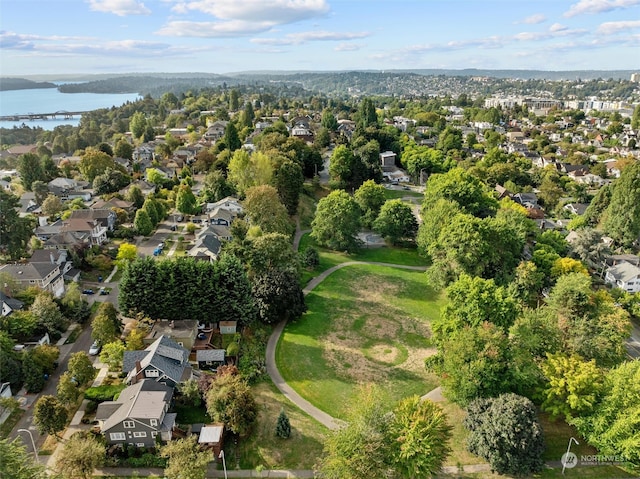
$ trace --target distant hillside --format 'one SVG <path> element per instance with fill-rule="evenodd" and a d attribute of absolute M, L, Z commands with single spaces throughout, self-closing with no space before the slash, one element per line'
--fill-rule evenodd
<path fill-rule="evenodd" d="M 0 80 L 0 91 L 20 90 L 25 89 L 37 89 L 52 88 L 56 88 L 57 85 L 47 82 L 35 82 L 27 79 L 21 78 L 10 78 L 2 77 Z"/>

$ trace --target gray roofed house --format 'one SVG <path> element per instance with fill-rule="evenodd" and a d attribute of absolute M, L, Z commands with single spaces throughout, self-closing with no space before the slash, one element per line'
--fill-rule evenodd
<path fill-rule="evenodd" d="M 219 257 L 221 246 L 221 242 L 216 233 L 209 226 L 207 228 L 200 230 L 197 234 L 194 246 L 193 246 L 189 252 L 189 256 L 200 258 L 209 258 L 210 261 L 215 261 Z"/>
<path fill-rule="evenodd" d="M 204 369 L 217 370 L 218 367 L 225 364 L 225 357 L 226 351 L 223 349 L 205 349 L 201 350 L 196 350 L 196 361 L 198 362 L 200 369 Z"/>
<path fill-rule="evenodd" d="M 100 403 L 96 412 L 96 419 L 99 423 L 100 429 L 105 436 L 108 444 L 130 444 L 140 447 L 155 447 L 156 437 L 159 433 L 162 440 L 167 441 L 171 440 L 177 414 L 168 412 L 173 396 L 173 388 L 152 380 L 143 380 L 124 389 L 116 400 Z"/>
<path fill-rule="evenodd" d="M 21 263 L 7 264 L 0 266 L 0 272 L 7 273 L 20 284 L 27 287 L 32 286 L 37 286 L 44 290 L 50 291 L 55 297 L 60 297 L 65 293 L 64 280 L 59 265 L 55 263 L 48 263 Z"/>
<path fill-rule="evenodd" d="M 625 261 L 622 261 L 608 268 L 605 275 L 605 282 L 613 286 L 624 290 L 630 293 L 635 293 L 640 292 L 640 267 Z"/>
<path fill-rule="evenodd" d="M 69 218 L 74 219 L 79 218 L 84 219 L 95 220 L 102 226 L 106 228 L 110 231 L 114 230 L 117 218 L 115 212 L 107 208 L 94 208 L 92 209 L 85 209 L 73 210 Z"/>
<path fill-rule="evenodd" d="M 143 351 L 125 351 L 123 359 L 123 372 L 127 373 L 126 384 L 133 384 L 146 378 L 174 387 L 178 384 L 190 378 L 192 369 L 189 363 L 189 351 L 163 334 Z"/>

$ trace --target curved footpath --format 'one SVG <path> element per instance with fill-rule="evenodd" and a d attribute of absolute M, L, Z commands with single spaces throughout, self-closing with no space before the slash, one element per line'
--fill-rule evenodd
<path fill-rule="evenodd" d="M 268 341 L 266 352 L 266 365 L 267 371 L 272 380 L 280 392 L 303 411 L 331 430 L 339 429 L 344 423 L 321 410 L 313 405 L 297 393 L 291 386 L 287 384 L 277 368 L 275 356 L 277 345 L 287 321 L 281 321 L 274 329 Z M 427 267 L 402 265 L 389 263 L 375 262 L 349 261 L 335 266 L 325 271 L 311 280 L 303 290 L 305 296 L 310 292 L 327 277 L 334 272 L 345 267 L 355 265 L 370 265 L 385 266 L 418 271 L 425 271 Z"/>

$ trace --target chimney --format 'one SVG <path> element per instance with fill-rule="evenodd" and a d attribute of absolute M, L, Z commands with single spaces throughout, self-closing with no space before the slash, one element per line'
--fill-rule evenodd
<path fill-rule="evenodd" d="M 50 252 L 50 260 L 53 265 L 55 262 L 55 260 L 53 252 Z"/>
<path fill-rule="evenodd" d="M 135 367 L 135 371 L 136 373 L 132 382 L 134 384 L 138 382 L 140 380 L 144 378 L 142 369 L 141 364 L 139 360 L 136 360 Z"/>

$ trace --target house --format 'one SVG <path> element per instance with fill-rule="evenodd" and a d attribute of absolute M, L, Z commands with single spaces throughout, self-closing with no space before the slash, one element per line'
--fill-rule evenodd
<path fill-rule="evenodd" d="M 84 190 L 90 183 L 83 181 L 75 181 L 77 180 L 62 177 L 58 177 L 50 181 L 47 185 L 50 192 L 59 197 L 64 201 L 80 198 L 84 201 L 88 201 L 91 199 L 92 195 L 90 191 Z"/>
<path fill-rule="evenodd" d="M 214 141 L 222 139 L 224 137 L 226 128 L 228 124 L 228 121 L 217 120 L 209 125 L 206 131 L 203 136 L 206 140 L 210 141 Z"/>
<path fill-rule="evenodd" d="M 585 212 L 589 205 L 590 204 L 580 203 L 569 203 L 567 204 L 562 208 L 570 212 L 575 215 L 582 216 Z"/>
<path fill-rule="evenodd" d="M 409 175 L 405 172 L 399 168 L 395 168 L 395 169 L 391 171 L 387 171 L 383 172 L 383 178 L 385 178 L 389 181 L 393 183 L 408 183 L 411 179 Z"/>
<path fill-rule="evenodd" d="M 154 322 L 149 333 L 143 340 L 144 344 L 149 345 L 154 343 L 159 337 L 164 336 L 172 340 L 189 351 L 193 349 L 198 332 L 198 322 L 194 320 L 186 320 L 176 321 L 160 320 Z"/>
<path fill-rule="evenodd" d="M 624 261 L 622 261 L 615 265 L 607 268 L 605 275 L 605 282 L 614 287 L 622 289 L 630 293 L 635 293 L 640 292 L 640 267 Z"/>
<path fill-rule="evenodd" d="M 109 231 L 113 231 L 115 228 L 117 216 L 113 210 L 105 208 L 94 208 L 90 209 L 83 209 L 73 210 L 69 218 L 74 219 L 78 218 L 83 219 L 94 220 Z"/>
<path fill-rule="evenodd" d="M 131 213 L 134 209 L 134 203 L 116 198 L 114 197 L 107 201 L 99 199 L 90 206 L 91 209 L 110 209 L 117 208 L 122 209 L 129 213 Z"/>
<path fill-rule="evenodd" d="M 221 248 L 221 243 L 220 239 L 217 235 L 212 226 L 209 227 L 202 229 L 197 232 L 194 246 L 189 251 L 188 255 L 196 258 L 211 261 L 217 261 Z"/>
<path fill-rule="evenodd" d="M 79 270 L 73 270 L 73 264 L 66 249 L 45 249 L 43 250 L 35 250 L 32 255 L 29 261 L 32 263 L 50 263 L 58 265 L 65 280 L 69 280 L 78 281 L 80 272 Z"/>
<path fill-rule="evenodd" d="M 6 264 L 0 267 L 0 273 L 8 273 L 13 279 L 24 287 L 35 286 L 50 292 L 56 297 L 60 297 L 65 293 L 64 280 L 59 265 L 54 263 L 46 262 L 48 263 L 20 263 Z"/>
<path fill-rule="evenodd" d="M 314 140 L 314 133 L 310 128 L 300 124 L 292 128 L 290 133 L 292 137 L 300 139 L 311 144 Z"/>
<path fill-rule="evenodd" d="M 201 349 L 196 351 L 196 360 L 200 369 L 205 370 L 205 369 L 210 370 L 216 371 L 218 367 L 225 364 L 225 357 L 226 351 L 223 349 Z"/>
<path fill-rule="evenodd" d="M 177 414 L 168 412 L 173 396 L 173 388 L 150 379 L 145 379 L 124 389 L 116 400 L 100 403 L 96 412 L 96 416 L 101 432 L 105 436 L 107 443 L 111 445 L 115 444 L 132 445 L 139 447 L 152 447 L 156 445 L 156 438 L 159 434 L 163 441 L 168 441 L 172 439 L 172 434 Z"/>
<path fill-rule="evenodd" d="M 538 199 L 536 193 L 517 193 L 513 195 L 512 199 L 519 204 L 526 207 L 534 208 L 538 208 Z"/>
<path fill-rule="evenodd" d="M 24 307 L 24 303 L 16 299 L 10 297 L 0 291 L 0 316 L 3 317 L 9 316 L 13 311 L 20 310 Z"/>
<path fill-rule="evenodd" d="M 389 171 L 395 169 L 396 155 L 393 151 L 387 151 L 380 153 L 379 157 L 383 171 Z"/>
<path fill-rule="evenodd" d="M 63 224 L 62 220 L 58 220 L 50 224 L 46 223 L 47 218 L 43 217 L 39 217 L 40 223 L 44 222 L 44 224 L 40 224 L 35 228 L 34 233 L 38 239 L 42 241 L 46 241 L 57 234 L 61 233 Z"/>
<path fill-rule="evenodd" d="M 88 246 L 104 244 L 107 240 L 107 227 L 103 226 L 98 220 L 81 218 L 70 218 L 63 221 L 63 224 L 60 233 L 71 233 L 80 243 L 90 245 Z M 87 212 L 91 210 L 83 210 Z"/>
<path fill-rule="evenodd" d="M 237 331 L 237 321 L 220 321 L 219 325 L 220 333 L 221 334 L 235 334 Z"/>
<path fill-rule="evenodd" d="M 243 212 L 243 207 L 240 203 L 239 200 L 231 196 L 228 196 L 214 203 L 206 203 L 206 211 L 211 213 L 217 209 L 226 210 L 232 213 L 237 216 Z"/>
<path fill-rule="evenodd" d="M 163 334 L 143 351 L 125 351 L 123 359 L 123 372 L 127 374 L 126 379 L 126 384 L 134 384 L 144 379 L 151 379 L 156 382 L 160 382 L 172 387 L 190 378 L 192 370 L 188 360 L 189 356 L 189 351 Z"/>

